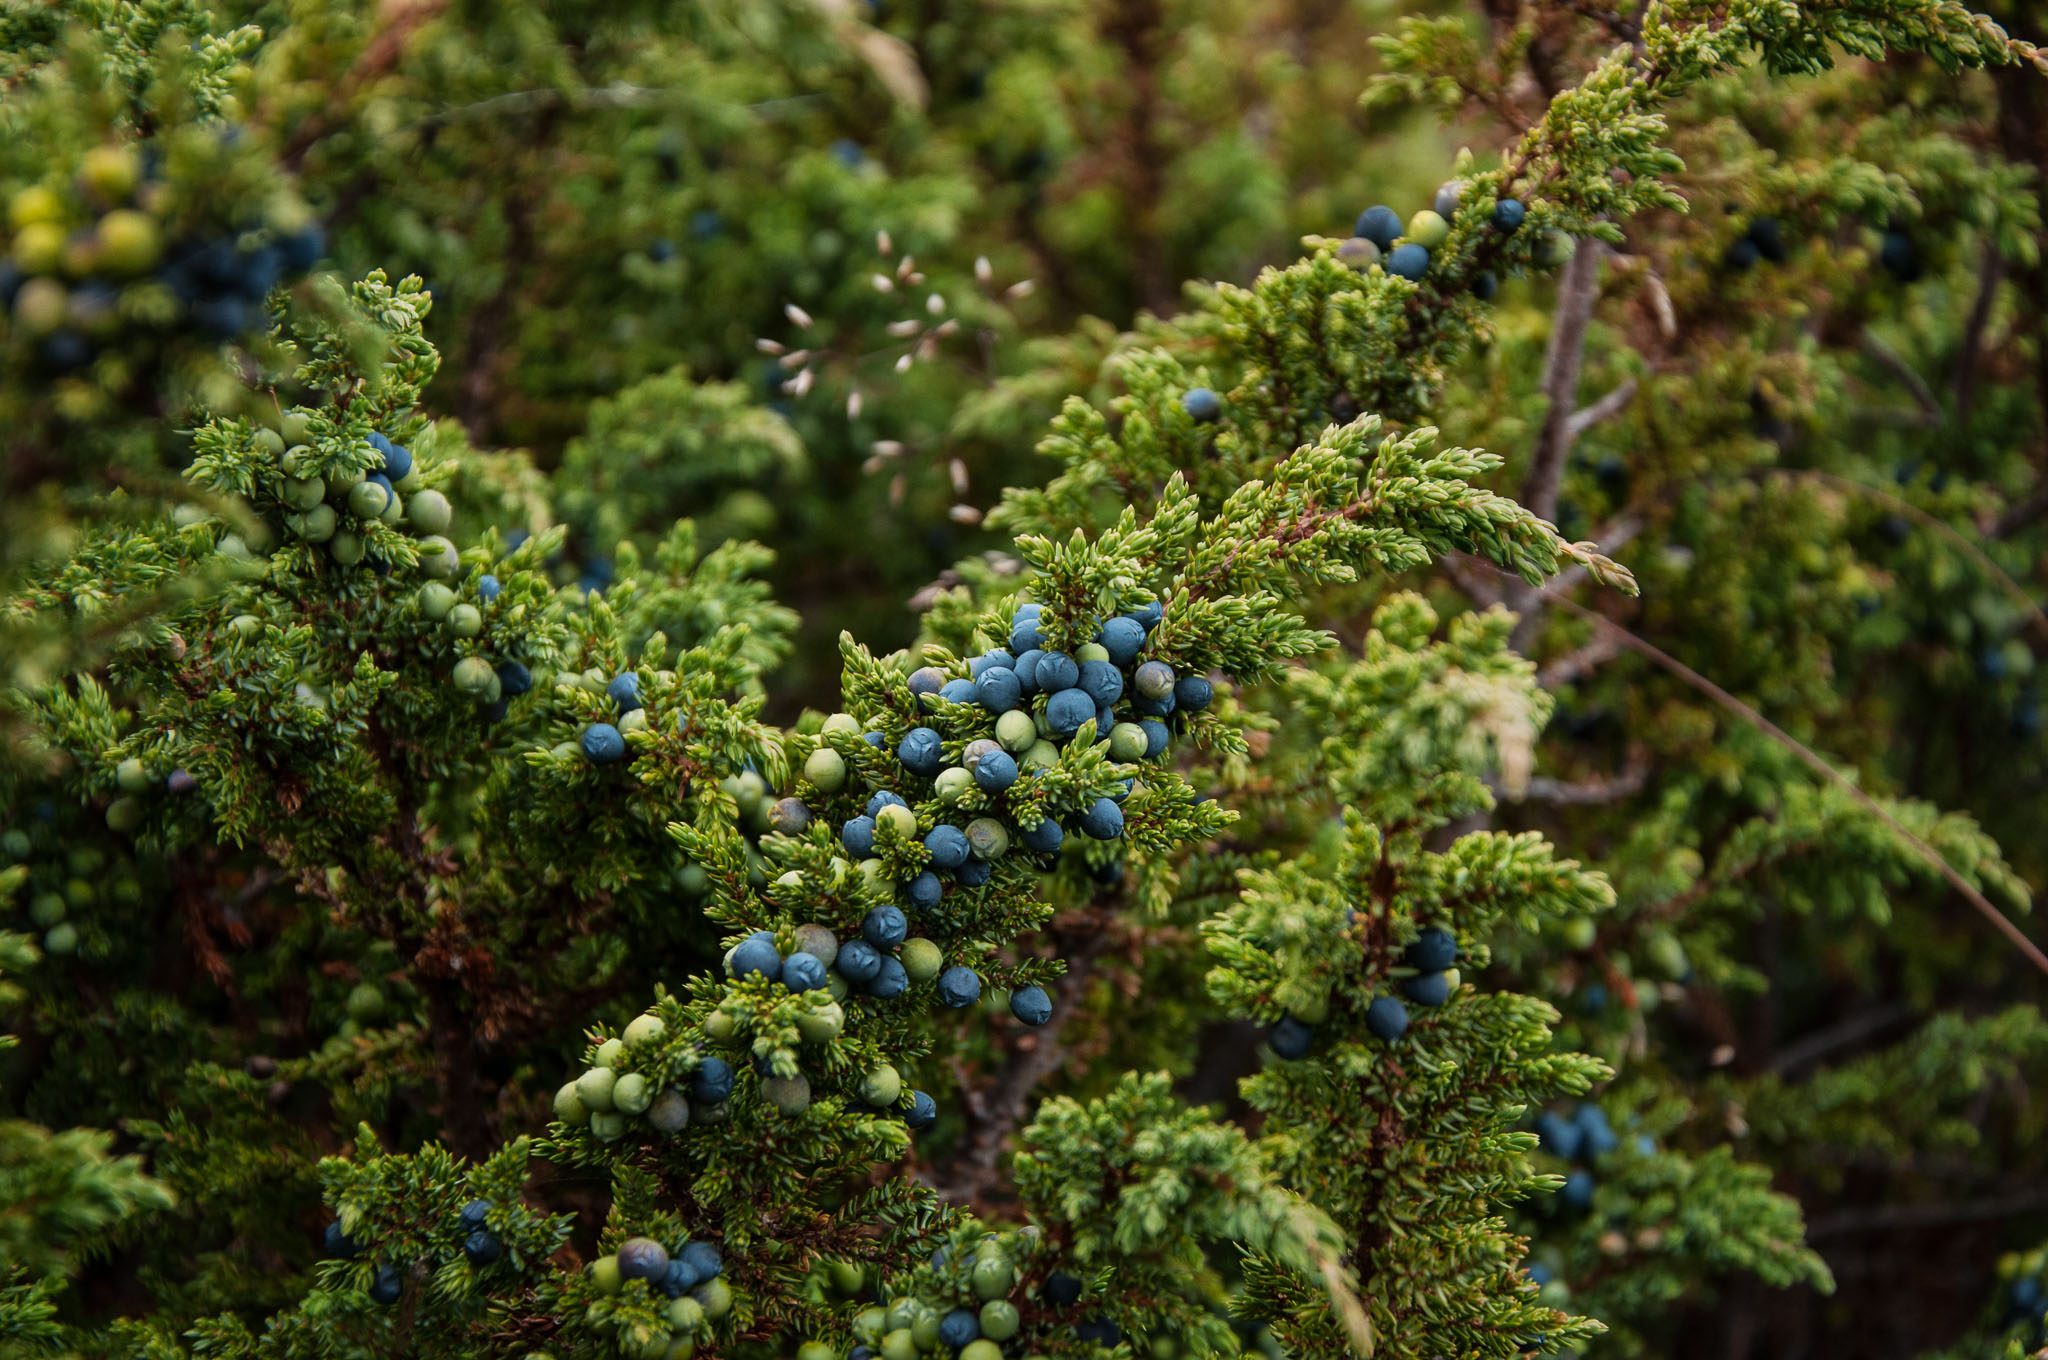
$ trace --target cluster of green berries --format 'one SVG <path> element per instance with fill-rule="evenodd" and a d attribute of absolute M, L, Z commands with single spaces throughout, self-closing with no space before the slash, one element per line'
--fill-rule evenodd
<path fill-rule="evenodd" d="M 73 174 L 23 187 L 7 203 L 7 250 L 0 262 L 0 314 L 11 353 L 57 375 L 83 369 L 115 336 L 141 327 L 168 333 L 184 328 L 215 340 L 236 338 L 263 321 L 258 305 L 281 280 L 307 271 L 325 252 L 324 234 L 318 226 L 299 221 L 167 242 L 173 195 L 139 146 L 107 143 L 87 151 Z"/>
<path fill-rule="evenodd" d="M 197 788 L 197 779 L 183 768 L 174 769 L 159 780 L 141 757 L 130 756 L 118 760 L 113 771 L 117 794 L 108 804 L 104 818 L 109 828 L 124 835 L 132 835 L 141 827 L 147 815 L 149 796 L 160 792 L 179 797 L 189 794 Z"/>
<path fill-rule="evenodd" d="M 108 873 L 107 855 L 97 846 L 75 845 L 59 856 L 39 857 L 34 837 L 22 826 L 0 833 L 0 862 L 28 865 L 27 888 L 15 901 L 24 903 L 30 924 L 40 932 L 44 955 L 62 957 L 75 953 L 81 940 L 77 926 L 70 918 L 71 913 L 103 902 L 116 906 L 139 906 L 143 899 L 142 883 L 129 872 Z"/>
<path fill-rule="evenodd" d="M 946 1245 L 934 1252 L 929 1268 L 918 1272 L 918 1289 L 884 1298 L 859 1312 L 852 1323 L 856 1342 L 847 1360 L 915 1360 L 932 1355 L 957 1356 L 961 1360 L 1002 1360 L 1022 1348 L 1015 1344 L 1024 1325 L 1019 1300 L 1036 1304 L 1036 1314 L 1077 1314 L 1084 1287 L 1079 1279 L 1056 1271 L 1033 1284 L 1025 1276 L 1037 1243 L 1037 1231 L 1028 1227 L 1013 1233 L 987 1233 L 968 1250 Z M 1077 1337 L 1111 1347 L 1121 1341 L 1120 1331 L 1104 1317 L 1073 1317 L 1059 1325 L 1070 1326 Z M 800 1360 L 837 1360 L 836 1350 L 815 1341 L 798 1350 Z"/>
<path fill-rule="evenodd" d="M 598 1045 L 590 1067 L 556 1091 L 554 1113 L 566 1125 L 588 1128 L 599 1141 L 612 1142 L 623 1136 L 635 1118 L 644 1117 L 648 1125 L 663 1136 L 674 1137 L 694 1120 L 701 1125 L 722 1122 L 732 1087 L 731 1069 L 719 1059 L 705 1059 L 688 1094 L 673 1085 L 658 1085 L 633 1067 L 629 1054 L 646 1059 L 667 1039 L 667 1024 L 651 1012 L 630 1021 L 621 1034 Z"/>
<path fill-rule="evenodd" d="M 1452 179 L 1438 188 L 1431 207 L 1416 211 L 1404 223 L 1397 211 L 1386 205 L 1375 205 L 1362 212 L 1354 225 L 1353 235 L 1338 246 L 1337 257 L 1362 273 L 1382 267 L 1386 272 L 1413 281 L 1420 281 L 1431 268 L 1432 254 L 1448 239 L 1467 187 L 1464 181 Z M 1495 201 L 1488 211 L 1488 226 L 1504 235 L 1515 233 L 1526 219 L 1526 206 L 1518 199 L 1506 198 Z M 1473 292 L 1484 300 L 1492 297 L 1499 287 L 1496 274 L 1481 271 L 1473 280 Z"/>

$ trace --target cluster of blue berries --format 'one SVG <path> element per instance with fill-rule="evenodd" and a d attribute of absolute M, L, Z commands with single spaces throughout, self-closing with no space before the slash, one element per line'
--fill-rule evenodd
<path fill-rule="evenodd" d="M 458 1216 L 459 1225 L 464 1235 L 462 1249 L 465 1257 L 472 1266 L 480 1269 L 496 1263 L 503 1256 L 503 1244 L 497 1235 L 490 1231 L 486 1225 L 488 1214 L 494 1206 L 489 1199 L 476 1199 L 465 1204 Z"/>
<path fill-rule="evenodd" d="M 1547 1110 L 1536 1118 L 1535 1127 L 1542 1149 L 1566 1162 L 1583 1163 L 1570 1170 L 1558 1202 L 1569 1211 L 1584 1212 L 1592 1206 L 1595 1180 L 1587 1166 L 1617 1149 L 1619 1141 L 1602 1107 L 1590 1101 L 1582 1104 L 1570 1116 Z"/>
<path fill-rule="evenodd" d="M 375 1266 L 368 1295 L 373 1302 L 383 1306 L 388 1306 L 397 1303 L 403 1292 L 404 1273 L 398 1266 L 388 1263 L 381 1263 Z M 328 1257 L 336 1259 L 352 1259 L 361 1253 L 361 1246 L 335 1222 L 328 1223 L 323 1236 L 323 1250 Z"/>
<path fill-rule="evenodd" d="M 1879 264 L 1897 283 L 1908 284 L 1918 281 L 1924 272 L 1924 264 L 1917 246 L 1900 224 L 1894 222 L 1882 234 L 1879 250 Z"/>
<path fill-rule="evenodd" d="M 2014 1273 L 2004 1284 L 1999 1326 L 2005 1330 L 2024 1329 L 2024 1346 L 2030 1351 L 2037 1350 L 2048 1342 L 2048 1289 L 2043 1286 L 2041 1253 L 2037 1251 L 2019 1262 Z"/>
<path fill-rule="evenodd" d="M 1467 186 L 1460 180 L 1452 180 L 1438 187 L 1431 207 L 1417 211 L 1405 223 L 1395 209 L 1383 204 L 1370 207 L 1358 216 L 1352 236 L 1338 246 L 1337 257 L 1361 272 L 1383 267 L 1388 273 L 1416 282 L 1423 278 L 1431 266 L 1433 252 L 1447 240 Z M 1517 231 L 1526 219 L 1526 206 L 1516 198 L 1498 199 L 1489 211 L 1488 224 L 1503 236 Z M 1498 278 L 1490 272 L 1481 272 L 1473 278 L 1473 291 L 1484 300 L 1497 292 Z"/>
<path fill-rule="evenodd" d="M 1402 955 L 1405 967 L 1414 971 L 1400 985 L 1407 1000 L 1425 1008 L 1445 1004 L 1460 982 L 1457 970 L 1451 966 L 1459 954 L 1455 935 L 1439 926 L 1424 927 Z M 1392 1042 L 1403 1036 L 1410 1022 L 1409 1006 L 1399 997 L 1385 995 L 1376 997 L 1368 1006 L 1363 1020 L 1369 1034 L 1383 1042 Z M 1268 1042 L 1277 1056 L 1291 1060 L 1302 1058 L 1312 1050 L 1317 1036 L 1314 1026 L 1293 1015 L 1284 1017 L 1268 1034 Z"/>
<path fill-rule="evenodd" d="M 646 729 L 647 717 L 640 695 L 640 679 L 636 671 L 625 671 L 611 677 L 604 685 L 604 694 L 617 710 L 617 722 L 594 722 L 585 727 L 578 738 L 578 747 L 586 760 L 599 766 L 619 763 L 628 754 L 624 733 Z"/>
<path fill-rule="evenodd" d="M 489 1199 L 476 1199 L 465 1204 L 459 1212 L 457 1221 L 463 1256 L 474 1269 L 482 1270 L 503 1259 L 504 1250 L 502 1240 L 486 1226 L 488 1216 L 494 1206 Z M 404 1273 L 399 1266 L 383 1262 L 375 1268 L 368 1293 L 373 1302 L 387 1306 L 397 1302 L 402 1293 Z M 335 1259 L 352 1259 L 361 1253 L 361 1246 L 342 1227 L 338 1220 L 325 1227 L 322 1244 L 325 1255 Z"/>
<path fill-rule="evenodd" d="M 280 281 L 308 270 L 325 252 L 325 235 L 317 225 L 184 241 L 166 252 L 164 241 L 171 193 L 137 146 L 111 143 L 88 151 L 68 185 L 33 184 L 14 193 L 7 206 L 8 249 L 0 261 L 0 309 L 12 324 L 5 328 L 45 371 L 59 375 L 84 368 L 138 316 L 166 317 L 208 339 L 232 339 L 251 329 L 255 308 Z M 154 299 L 124 307 L 124 292 L 150 290 Z"/>
<path fill-rule="evenodd" d="M 1733 272 L 1745 272 L 1761 261 L 1782 265 L 1789 257 L 1789 251 L 1783 237 L 1781 225 L 1775 217 L 1763 216 L 1750 221 L 1742 234 L 1729 244 L 1722 256 L 1723 267 Z"/>
<path fill-rule="evenodd" d="M 665 1335 L 642 1335 L 636 1326 L 629 1336 L 623 1328 L 619 1339 L 627 1354 L 645 1355 L 652 1360 L 687 1360 L 695 1351 L 697 1333 L 732 1309 L 732 1291 L 724 1280 L 721 1252 L 711 1242 L 682 1240 L 672 1252 L 655 1238 L 635 1237 L 622 1242 L 616 1252 L 593 1260 L 587 1271 L 598 1293 L 615 1297 L 639 1282 L 648 1292 L 668 1299 L 662 1315 L 668 1330 Z"/>
<path fill-rule="evenodd" d="M 1048 856 L 1060 850 L 1070 829 L 1102 843 L 1123 837 L 1122 797 L 1100 797 L 1063 824 L 1049 816 L 1025 826 L 1009 815 L 1006 794 L 1057 762 L 1059 749 L 1090 725 L 1118 762 L 1153 760 L 1165 755 L 1170 739 L 1169 722 L 1205 710 L 1213 700 L 1213 685 L 1202 675 L 1180 675 L 1164 661 L 1138 659 L 1164 612 L 1157 602 L 1102 622 L 1093 640 L 1069 653 L 1047 648 L 1042 606 L 1026 602 L 1014 613 L 1008 645 L 972 659 L 967 677 L 950 677 L 937 667 L 923 667 L 910 676 L 910 690 L 927 704 L 977 705 L 996 716 L 995 737 L 966 742 L 957 765 L 948 765 L 942 735 L 930 727 L 913 727 L 896 746 L 897 760 L 910 775 L 932 780 L 938 801 L 953 806 L 976 792 L 991 800 L 994 814 L 973 818 L 963 827 L 941 822 L 922 837 L 931 867 L 901 886 L 911 908 L 927 912 L 940 906 L 946 874 L 962 887 L 981 886 L 1014 841 L 1027 852 Z M 875 832 L 888 821 L 915 835 L 917 820 L 902 796 L 884 790 L 841 828 L 841 844 L 860 859 L 872 858 Z"/>

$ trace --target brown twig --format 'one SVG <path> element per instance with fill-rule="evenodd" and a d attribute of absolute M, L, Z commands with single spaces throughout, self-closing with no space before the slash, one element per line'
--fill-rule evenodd
<path fill-rule="evenodd" d="M 1945 417 L 1938 400 L 1926 380 L 1907 360 L 1872 331 L 1865 329 L 1859 333 L 1858 344 L 1860 351 L 1898 378 L 1921 409 L 1925 425 L 1941 424 Z"/>
<path fill-rule="evenodd" d="M 1613 634 L 1624 644 L 1710 698 L 1801 760 L 1819 775 L 1848 794 L 1938 872 L 1993 928 L 2003 935 L 2043 974 L 2048 976 L 2048 955 L 1926 842 L 1904 826 L 1872 796 L 1833 767 L 1827 760 L 1768 720 L 1760 712 L 1672 656 L 1618 624 L 1568 598 L 1559 598 L 1555 603 Z"/>
<path fill-rule="evenodd" d="M 1547 401 L 1547 414 L 1518 500 L 1540 519 L 1554 520 L 1565 460 L 1576 437 L 1572 427 L 1587 332 L 1599 294 L 1600 267 L 1607 248 L 1599 239 L 1583 237 L 1559 278 L 1556 318 L 1546 349 L 1541 389 Z"/>

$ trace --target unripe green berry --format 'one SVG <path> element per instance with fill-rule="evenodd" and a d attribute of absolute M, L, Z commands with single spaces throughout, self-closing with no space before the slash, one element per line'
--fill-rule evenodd
<path fill-rule="evenodd" d="M 346 530 L 337 530 L 327 542 L 329 555 L 341 566 L 354 566 L 359 564 L 366 554 L 366 546 L 359 534 Z"/>
<path fill-rule="evenodd" d="M 332 507 L 322 503 L 317 503 L 303 513 L 287 518 L 287 528 L 304 541 L 311 543 L 324 543 L 333 538 L 339 523 L 338 516 Z"/>
<path fill-rule="evenodd" d="M 984 1337 L 995 1342 L 1007 1341 L 1016 1334 L 1020 1325 L 1020 1317 L 1016 1306 L 1006 1299 L 993 1299 L 984 1303 L 979 1312 L 980 1329 Z"/>
<path fill-rule="evenodd" d="M 883 1064 L 870 1070 L 863 1079 L 860 1091 L 861 1099 L 871 1105 L 884 1108 L 893 1106 L 900 1097 L 902 1088 L 901 1075 L 893 1065 Z"/>
<path fill-rule="evenodd" d="M 1444 217 L 1431 209 L 1424 209 L 1413 214 L 1407 225 L 1404 239 L 1434 250 L 1448 238 L 1450 227 Z"/>
<path fill-rule="evenodd" d="M 556 1118 L 571 1126 L 581 1126 L 587 1122 L 590 1112 L 581 1100 L 578 1081 L 570 1081 L 559 1088 L 554 1097 L 553 1107 Z"/>
<path fill-rule="evenodd" d="M 431 582 L 421 588 L 416 597 L 418 607 L 423 617 L 438 622 L 446 619 L 457 603 L 457 596 L 451 588 L 438 582 Z"/>
<path fill-rule="evenodd" d="M 374 520 L 391 506 L 391 492 L 386 491 L 382 481 L 370 481 L 366 479 L 348 487 L 348 513 L 360 520 Z"/>
<path fill-rule="evenodd" d="M 937 976 L 943 966 L 943 957 L 938 946 L 928 938 L 920 936 L 907 939 L 899 950 L 899 961 L 913 983 L 925 983 Z"/>
<path fill-rule="evenodd" d="M 601 1142 L 613 1142 L 623 1136 L 629 1125 L 628 1115 L 617 1111 L 597 1111 L 590 1116 L 590 1132 Z"/>
<path fill-rule="evenodd" d="M 576 1081 L 576 1093 L 586 1109 L 595 1112 L 610 1111 L 613 1107 L 613 1092 L 617 1077 L 607 1068 L 599 1067 L 584 1072 Z"/>
<path fill-rule="evenodd" d="M 44 951 L 50 955 L 63 956 L 73 953 L 77 947 L 78 937 L 76 927 L 67 921 L 48 929 L 43 938 Z"/>
<path fill-rule="evenodd" d="M 406 503 L 406 517 L 412 526 L 423 534 L 438 535 L 445 533 L 452 523 L 452 508 L 446 496 L 438 490 L 428 489 L 413 494 Z"/>
<path fill-rule="evenodd" d="M 697 1301 L 702 1307 L 706 1317 L 713 1321 L 720 1319 L 731 1309 L 731 1289 L 722 1278 L 715 1278 L 690 1292 L 689 1296 Z M 723 1105 L 714 1108 L 723 1111 Z"/>
<path fill-rule="evenodd" d="M 897 1328 L 886 1335 L 883 1339 L 881 1350 L 882 1360 L 917 1360 L 918 1348 L 908 1328 Z"/>
<path fill-rule="evenodd" d="M 801 1074 L 789 1078 L 773 1077 L 762 1080 L 760 1088 L 763 1099 L 773 1108 L 786 1117 L 795 1117 L 805 1112 L 810 1105 L 811 1095 L 809 1081 Z"/>
<path fill-rule="evenodd" d="M 686 1296 L 668 1303 L 665 1316 L 671 1327 L 680 1332 L 693 1333 L 701 1329 L 707 1319 L 703 1305 L 693 1298 Z"/>
<path fill-rule="evenodd" d="M 1077 664 L 1093 661 L 1107 661 L 1111 658 L 1105 646 L 1091 642 L 1076 648 L 1072 654 Z"/>
<path fill-rule="evenodd" d="M 836 793 L 845 786 L 847 775 L 845 762 L 838 752 L 828 747 L 821 747 L 808 757 L 804 766 L 804 777 L 820 791 L 827 794 Z"/>
<path fill-rule="evenodd" d="M 345 1005 L 349 1017 L 361 1024 L 371 1024 L 382 1015 L 386 1002 L 383 991 L 373 983 L 365 981 L 356 985 L 348 995 Z"/>
<path fill-rule="evenodd" d="M 615 725 L 622 734 L 647 730 L 648 722 L 646 710 L 643 708 L 634 710 L 620 716 Z"/>
<path fill-rule="evenodd" d="M 732 1015 L 722 1010 L 714 1010 L 706 1016 L 702 1024 L 703 1032 L 714 1042 L 723 1045 L 731 1040 L 735 1032 L 737 1023 Z"/>
<path fill-rule="evenodd" d="M 876 816 L 877 832 L 885 828 L 894 828 L 898 836 L 908 839 L 916 836 L 918 825 L 916 815 L 906 806 L 892 804 L 882 808 Z"/>
<path fill-rule="evenodd" d="M 648 1013 L 637 1017 L 626 1025 L 621 1036 L 627 1047 L 640 1048 L 659 1043 L 665 1035 L 666 1029 L 665 1022 L 658 1016 Z"/>
<path fill-rule="evenodd" d="M 798 1348 L 796 1360 L 838 1360 L 837 1351 L 832 1347 L 820 1341 L 808 1341 Z"/>
<path fill-rule="evenodd" d="M 482 616 L 476 606 L 466 603 L 456 604 L 449 612 L 446 623 L 451 633 L 460 638 L 473 638 L 482 631 Z"/>
<path fill-rule="evenodd" d="M 454 577 L 462 569 L 458 551 L 450 541 L 437 535 L 431 535 L 418 541 L 419 568 L 423 575 L 436 580 L 444 580 Z"/>
<path fill-rule="evenodd" d="M 954 805 L 973 792 L 975 785 L 972 775 L 963 767 L 950 767 L 943 770 L 936 776 L 934 784 L 936 795 L 940 801 L 949 805 Z"/>
<path fill-rule="evenodd" d="M 652 1102 L 654 1090 L 645 1077 L 637 1073 L 629 1073 L 617 1078 L 614 1084 L 612 1098 L 615 1109 L 626 1116 L 643 1114 Z"/>
<path fill-rule="evenodd" d="M 308 511 L 324 503 L 325 485 L 318 478 L 287 478 L 282 485 L 280 495 L 285 504 L 299 511 Z"/>
<path fill-rule="evenodd" d="M 996 738 L 1002 748 L 1014 755 L 1028 750 L 1037 738 L 1036 724 L 1031 713 L 1024 709 L 1013 709 L 999 716 L 996 726 Z"/>
<path fill-rule="evenodd" d="M 1143 759 L 1148 748 L 1148 742 L 1144 730 L 1134 723 L 1119 722 L 1111 730 L 1108 735 L 1111 758 L 1119 762 L 1135 762 Z"/>
<path fill-rule="evenodd" d="M 380 522 L 395 527 L 404 519 L 404 505 L 401 497 L 393 493 L 386 503 L 385 507 L 376 517 Z"/>
<path fill-rule="evenodd" d="M 839 945 L 836 935 L 828 928 L 813 922 L 799 925 L 795 931 L 797 952 L 808 954 L 829 966 L 835 961 Z"/>
<path fill-rule="evenodd" d="M 62 921 L 69 910 L 64 895 L 56 892 L 44 892 L 36 895 L 31 901 L 29 911 L 31 920 L 37 927 L 46 929 Z"/>
<path fill-rule="evenodd" d="M 1036 771 L 1049 769 L 1057 765 L 1059 756 L 1058 748 L 1050 741 L 1041 739 L 1034 742 L 1024 753 L 1019 762 L 1021 769 Z"/>
<path fill-rule="evenodd" d="M 140 758 L 130 757 L 120 761 L 116 768 L 116 784 L 124 793 L 141 794 L 148 791 L 152 782 L 146 766 Z"/>
<path fill-rule="evenodd" d="M 595 1065 L 601 1068 L 612 1068 L 619 1057 L 624 1054 L 626 1045 L 620 1038 L 609 1038 L 599 1045 L 594 1059 Z"/>
<path fill-rule="evenodd" d="M 971 820 L 965 830 L 970 849 L 974 856 L 984 861 L 993 861 L 1002 857 L 1009 847 L 1009 832 L 1001 821 L 990 817 L 979 817 Z"/>
<path fill-rule="evenodd" d="M 879 1306 L 871 1306 L 861 1310 L 855 1317 L 852 1326 L 855 1337 L 872 1347 L 887 1330 L 887 1311 Z"/>
<path fill-rule="evenodd" d="M 608 1295 L 617 1295 L 624 1284 L 616 1255 L 607 1255 L 598 1258 L 591 1263 L 589 1270 L 592 1281 L 598 1292 Z"/>
<path fill-rule="evenodd" d="M 114 831 L 125 834 L 131 833 L 140 827 L 145 815 L 144 805 L 137 798 L 125 795 L 114 800 L 109 806 L 106 813 L 106 824 Z"/>
<path fill-rule="evenodd" d="M 995 1342 L 985 1338 L 978 1338 L 962 1349 L 959 1354 L 961 1360 L 1002 1360 L 1001 1348 Z"/>
<path fill-rule="evenodd" d="M 838 1037 L 844 1026 L 844 1011 L 836 1001 L 799 1015 L 795 1023 L 800 1034 L 806 1040 L 819 1043 L 828 1042 Z"/>
<path fill-rule="evenodd" d="M 1010 1292 L 1015 1282 L 1014 1270 L 1006 1259 L 991 1257 L 976 1261 L 971 1273 L 971 1284 L 978 1298 L 985 1300 L 1002 1298 Z"/>
<path fill-rule="evenodd" d="M 486 692 L 495 678 L 495 672 L 488 661 L 481 657 L 471 656 L 459 660 L 452 670 L 451 677 L 456 688 L 465 695 L 477 696 Z"/>

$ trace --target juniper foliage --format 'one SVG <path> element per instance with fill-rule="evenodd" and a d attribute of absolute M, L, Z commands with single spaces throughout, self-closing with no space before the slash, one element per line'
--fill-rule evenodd
<path fill-rule="evenodd" d="M 7 900 L 42 936 L 0 936 L 35 990 L 7 999 L 30 1038 L 0 1130 L 0 1228 L 22 1244 L 0 1285 L 0 1340 L 27 1353 L 683 1356 L 707 1353 L 1088 1353 L 1513 1354 L 1526 1348 L 1654 1350 L 1669 1307 L 1738 1272 L 1773 1286 L 1830 1284 L 1771 1172 L 1823 1144 L 1894 1156 L 1968 1141 L 1954 1112 L 2039 1046 L 2037 1011 L 1950 1020 L 1789 1100 L 1769 1077 L 1682 1087 L 1642 1050 L 1643 963 L 1731 988 L 1755 983 L 1731 937 L 1758 882 L 1803 914 L 1882 917 L 1929 868 L 1865 811 L 1754 738 L 1733 735 L 1596 871 L 1489 817 L 1529 792 L 1550 702 L 1508 610 L 1445 615 L 1387 582 L 1453 569 L 1540 621 L 1543 589 L 1589 578 L 1614 602 L 1637 588 L 1630 567 L 1558 530 L 1555 481 L 1525 505 L 1488 487 L 1506 460 L 1430 427 L 1472 365 L 1515 360 L 1479 280 L 1574 269 L 1685 204 L 1668 110 L 1742 83 L 1904 48 L 1948 69 L 2039 58 L 1960 6 L 1760 7 L 1599 16 L 1629 38 L 1557 87 L 1493 168 L 1470 159 L 1420 278 L 1364 268 L 1337 238 L 1128 335 L 1083 332 L 1062 364 L 996 385 L 960 419 L 999 429 L 1013 404 L 1071 391 L 1042 446 L 1058 470 L 988 516 L 1012 550 L 957 564 L 904 651 L 839 641 L 837 712 L 772 723 L 765 704 L 797 623 L 761 582 L 769 554 L 728 538 L 763 516 L 731 483 L 800 482 L 810 466 L 786 419 L 684 369 L 575 373 L 570 386 L 609 391 L 555 477 L 436 418 L 432 296 L 418 277 L 291 280 L 250 263 L 302 239 L 307 217 L 289 174 L 397 178 L 377 128 L 461 144 L 461 110 L 321 107 L 297 73 L 382 50 L 353 20 L 229 30 L 196 8 L 120 5 L 97 41 L 16 15 L 9 192 L 42 187 L 14 234 L 99 212 L 135 148 L 136 203 L 181 238 L 237 224 L 239 311 L 198 274 L 132 285 L 114 325 L 18 310 L 3 393 L 37 500 L 7 575 Z M 1158 952 L 1157 977 L 1205 975 L 1210 1016 L 1271 1025 L 1269 1063 L 1235 1088 L 1236 1121 L 1120 1061 L 1023 1117 L 986 1109 L 974 1075 L 1031 1053 L 1022 994 L 1047 988 L 1059 1023 L 1092 1007 L 1082 951 L 1039 951 L 1084 929 Z M 923 696 L 914 673 L 965 684 L 1019 634 L 1080 657 L 1119 620 L 1149 620 L 1107 699 L 1067 737 L 1038 697 L 1029 735 L 1005 740 L 1005 706 Z M 648 81 L 739 80 L 763 37 L 833 66 L 832 36 L 900 83 L 899 52 L 854 21 L 794 8 L 740 41 L 705 15 Z M 1497 90 L 1497 62 L 1449 24 L 1413 21 L 1386 42 L 1379 100 Z M 1880 804 L 1983 889 L 2023 902 L 2024 883 L 1970 818 L 1898 797 Z M 1139 654 L 1216 697 L 1157 713 L 1166 750 L 1128 759 Z M 844 949 L 882 908 L 911 907 L 897 990 L 855 986 Z M 546 34 L 512 7 L 491 32 L 537 64 L 614 38 L 599 15 Z M 577 74 L 518 107 L 631 108 L 643 93 Z M 459 372 L 493 392 L 492 300 L 466 300 Z M 1583 996 L 1598 968 L 1629 1017 L 1570 1022 L 1543 996 Z M 625 270 L 635 288 L 706 277 L 767 292 L 742 271 L 669 269 L 651 253 Z M 931 1183 L 959 1147 L 981 1159 L 973 1212 Z M 980 867 L 920 900 L 962 822 Z M 1839 163 L 1830 193 L 1865 207 L 1904 196 Z M 885 793 L 904 802 L 859 851 L 841 833 Z M 112 1295 L 64 1288 L 92 1251 L 111 1252 Z M 453 25 L 400 52 L 430 88 Z M 222 134 L 258 91 L 284 109 L 250 138 Z M 1685 1104 L 1758 1115 L 1722 1145 Z M 1876 1119 L 1907 1088 L 1927 1102 L 1925 1126 Z M 1014 745 L 1025 775 L 990 789 L 978 768 Z M 1567 1153 L 1541 1105 L 1607 1150 Z M 456 279 L 477 274 L 471 239 L 443 236 Z M 714 500 L 703 525 L 669 525 L 678 498 Z M 1768 807 L 1713 806 L 1715 773 Z M 418 197 L 445 212 L 462 162 Z M 1063 850 L 1024 848 L 1046 822 L 1067 828 Z M 814 158 L 819 192 L 859 194 Z M 34 275 L 127 268 L 111 255 Z M 92 360 L 50 344 L 76 324 Z M 143 1160 L 105 1155 L 113 1123 Z"/>

